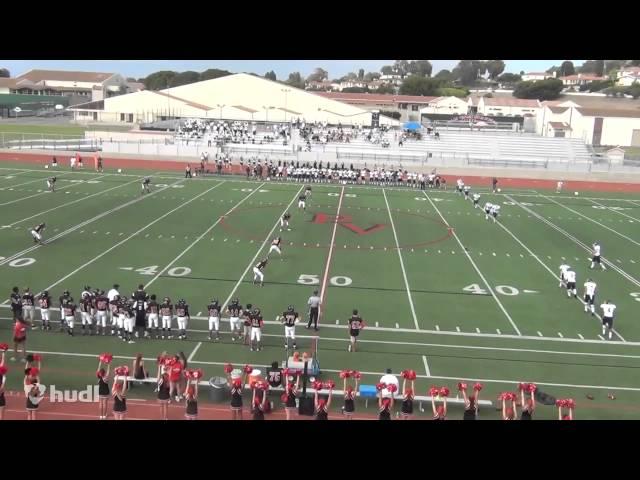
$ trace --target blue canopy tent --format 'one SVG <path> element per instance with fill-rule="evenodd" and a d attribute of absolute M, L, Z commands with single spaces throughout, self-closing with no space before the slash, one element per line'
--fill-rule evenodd
<path fill-rule="evenodd" d="M 404 124 L 403 128 L 407 130 L 413 131 L 418 130 L 422 128 L 422 125 L 418 122 L 408 122 Z"/>

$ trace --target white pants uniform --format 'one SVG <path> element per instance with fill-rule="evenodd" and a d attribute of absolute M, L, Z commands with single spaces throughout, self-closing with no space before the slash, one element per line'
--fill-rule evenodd
<path fill-rule="evenodd" d="M 281 251 L 278 245 L 274 245 L 272 244 L 269 251 L 269 254 L 274 251 L 281 255 Z"/>
<path fill-rule="evenodd" d="M 250 336 L 251 341 L 257 340 L 255 341 L 259 342 L 261 341 L 261 328 L 253 327 L 251 329 L 251 338 Z"/>
<path fill-rule="evenodd" d="M 118 314 L 117 319 L 117 325 L 118 329 L 122 329 L 125 328 L 125 315 L 123 314 Z"/>
<path fill-rule="evenodd" d="M 65 323 L 66 321 L 64 309 L 62 306 L 59 308 L 60 310 L 61 328 Z"/>
<path fill-rule="evenodd" d="M 81 312 L 81 321 L 82 325 L 92 325 L 92 317 L 90 313 L 86 312 Z"/>
<path fill-rule="evenodd" d="M 171 316 L 162 316 L 162 328 L 165 329 L 170 329 L 171 327 Z"/>
<path fill-rule="evenodd" d="M 31 233 L 32 237 L 37 240 L 40 241 L 41 241 L 41 234 L 37 232 L 34 230 L 32 230 Z"/>
<path fill-rule="evenodd" d="M 66 325 L 71 329 L 75 328 L 74 327 L 74 323 L 75 317 L 73 316 L 67 316 L 66 318 L 65 316 Z"/>
<path fill-rule="evenodd" d="M 303 200 L 299 200 L 298 205 L 299 208 L 305 208 L 306 206 L 305 201 Z"/>
<path fill-rule="evenodd" d="M 35 307 L 33 306 L 23 306 L 23 312 L 25 321 L 26 320 L 31 320 L 31 321 L 35 320 Z"/>
<path fill-rule="evenodd" d="M 51 189 L 53 185 L 53 183 L 51 181 L 47 180 L 47 185 L 48 189 Z"/>
<path fill-rule="evenodd" d="M 219 329 L 219 317 L 209 317 L 209 330 L 213 330 L 218 331 Z"/>
<path fill-rule="evenodd" d="M 130 317 L 124 316 L 124 328 L 126 332 L 132 333 L 133 331 L 134 321 L 135 321 L 134 317 Z"/>
<path fill-rule="evenodd" d="M 295 341 L 295 326 L 285 326 L 285 338 L 290 338 Z"/>
<path fill-rule="evenodd" d="M 230 327 L 232 331 L 238 330 L 239 332 L 240 328 L 239 319 L 238 317 L 230 317 Z"/>
<path fill-rule="evenodd" d="M 254 277 L 254 281 L 257 279 L 259 279 L 261 283 L 263 281 L 264 275 L 257 267 L 254 267 L 253 269 Z"/>
<path fill-rule="evenodd" d="M 182 330 L 186 330 L 187 328 L 187 317 L 177 317 L 178 329 Z"/>
<path fill-rule="evenodd" d="M 41 316 L 42 321 L 49 321 L 50 315 L 49 309 L 40 308 Z"/>
<path fill-rule="evenodd" d="M 106 310 L 98 310 L 96 313 L 96 324 L 103 327 L 104 328 L 106 328 L 107 312 Z"/>
<path fill-rule="evenodd" d="M 147 320 L 147 324 L 148 328 L 158 328 L 159 324 L 158 322 L 159 318 L 157 313 L 150 313 L 148 316 Z"/>
<path fill-rule="evenodd" d="M 283 228 L 288 228 L 288 220 L 285 220 L 281 218 L 280 221 L 280 227 Z"/>

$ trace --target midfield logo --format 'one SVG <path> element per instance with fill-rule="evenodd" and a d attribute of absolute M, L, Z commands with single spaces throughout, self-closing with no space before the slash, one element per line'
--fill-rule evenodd
<path fill-rule="evenodd" d="M 323 213 L 317 213 L 314 217 L 312 223 L 317 224 L 337 223 L 341 226 L 349 230 L 358 235 L 367 235 L 386 228 L 386 224 L 376 224 L 365 229 L 362 228 L 352 223 L 352 217 L 348 215 L 339 215 L 341 216 L 330 215 Z"/>

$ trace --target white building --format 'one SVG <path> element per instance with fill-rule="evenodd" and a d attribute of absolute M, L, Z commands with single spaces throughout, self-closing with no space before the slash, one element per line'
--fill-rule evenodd
<path fill-rule="evenodd" d="M 617 72 L 617 79 L 616 83 L 620 86 L 630 86 L 636 82 L 640 83 L 640 67 L 627 67 Z"/>
<path fill-rule="evenodd" d="M 544 80 L 548 78 L 554 78 L 555 76 L 555 72 L 551 74 L 544 72 L 530 72 L 523 75 L 522 76 L 522 80 L 525 81 L 539 81 Z"/>
<path fill-rule="evenodd" d="M 608 79 L 608 77 L 593 75 L 595 74 L 576 74 L 567 76 L 559 77 L 565 87 L 578 87 L 596 81 L 603 81 Z"/>
<path fill-rule="evenodd" d="M 77 121 L 144 123 L 173 118 L 204 118 L 245 121 L 284 122 L 299 118 L 309 122 L 320 121 L 335 125 L 371 125 L 373 113 L 361 108 L 328 98 L 326 93 L 313 93 L 247 74 L 237 74 L 158 91 L 142 91 L 78 105 L 71 109 Z M 380 115 L 380 124 L 399 125 L 397 121 Z"/>
<path fill-rule="evenodd" d="M 76 94 L 83 94 L 93 101 L 97 101 L 112 95 L 120 93 L 122 87 L 126 90 L 127 84 L 126 79 L 120 75 L 115 73 L 91 72 L 67 71 L 41 70 L 32 70 L 15 78 L 16 84 L 25 87 L 31 85 L 41 88 L 48 88 L 52 90 L 76 92 Z"/>
<path fill-rule="evenodd" d="M 480 97 L 477 102 L 477 113 L 487 116 L 518 116 L 522 117 L 526 114 L 537 115 L 541 109 L 541 105 L 538 100 L 522 99 L 511 97 L 496 97 L 490 98 L 484 97 Z"/>
<path fill-rule="evenodd" d="M 469 110 L 469 104 L 468 100 L 451 96 L 446 97 L 437 97 L 430 101 L 425 107 L 420 110 L 421 115 L 435 114 L 456 115 L 466 115 Z"/>

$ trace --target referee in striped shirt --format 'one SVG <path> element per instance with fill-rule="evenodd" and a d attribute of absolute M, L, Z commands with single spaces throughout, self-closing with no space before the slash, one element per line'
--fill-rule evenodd
<path fill-rule="evenodd" d="M 319 308 L 321 301 L 320 297 L 318 295 L 318 290 L 314 290 L 312 297 L 311 295 L 308 300 L 309 312 L 309 320 L 308 324 L 306 328 L 309 329 L 311 328 L 311 325 L 313 322 L 315 331 L 318 331 L 318 326 L 317 326 L 319 314 Z"/>

